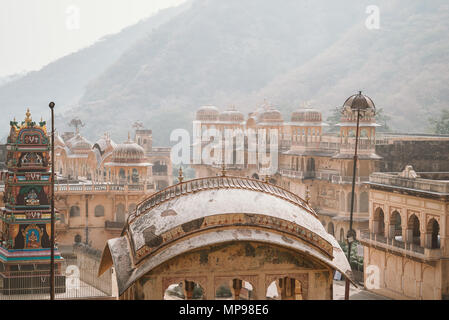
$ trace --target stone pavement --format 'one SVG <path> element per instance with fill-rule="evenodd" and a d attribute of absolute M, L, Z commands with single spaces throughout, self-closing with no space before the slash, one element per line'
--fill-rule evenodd
<path fill-rule="evenodd" d="M 389 298 L 370 292 L 364 289 L 361 284 L 357 289 L 352 284 L 350 287 L 350 293 L 349 300 L 390 300 Z M 334 280 L 333 296 L 334 300 L 344 300 L 345 286 L 345 281 L 338 281 Z"/>

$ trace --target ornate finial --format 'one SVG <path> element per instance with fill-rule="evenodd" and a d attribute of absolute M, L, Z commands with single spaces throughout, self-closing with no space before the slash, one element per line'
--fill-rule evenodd
<path fill-rule="evenodd" d="M 178 177 L 179 183 L 182 183 L 184 179 L 182 167 L 180 166 L 179 170 L 179 174 Z"/>
<path fill-rule="evenodd" d="M 131 141 L 130 132 L 128 130 L 128 141 Z"/>
<path fill-rule="evenodd" d="M 270 175 L 268 173 L 265 177 L 265 182 L 268 183 L 269 183 L 270 179 Z"/>
<path fill-rule="evenodd" d="M 307 204 L 309 204 L 310 200 L 310 195 L 309 188 L 307 185 L 306 190 L 306 197 L 305 199 Z"/>
<path fill-rule="evenodd" d="M 32 122 L 31 113 L 30 114 L 30 110 L 28 107 L 26 114 L 25 123 L 27 123 L 27 124 L 31 122 Z"/>

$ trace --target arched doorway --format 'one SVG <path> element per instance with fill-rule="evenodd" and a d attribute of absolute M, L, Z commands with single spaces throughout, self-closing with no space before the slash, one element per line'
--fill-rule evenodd
<path fill-rule="evenodd" d="M 77 206 L 72 206 L 69 213 L 70 217 L 79 217 L 80 215 L 80 208 Z"/>
<path fill-rule="evenodd" d="M 344 234 L 344 230 L 342 227 L 340 230 L 340 242 L 343 243 L 345 242 Z"/>
<path fill-rule="evenodd" d="M 375 211 L 374 215 L 373 228 L 374 233 L 378 235 L 385 236 L 385 221 L 384 213 L 382 209 L 383 208 L 377 208 Z"/>
<path fill-rule="evenodd" d="M 334 225 L 331 221 L 330 223 L 329 221 L 327 229 L 328 233 L 332 235 L 333 237 L 335 234 L 334 229 Z"/>
<path fill-rule="evenodd" d="M 417 216 L 413 214 L 409 219 L 408 223 L 407 232 L 407 242 L 415 245 L 420 246 L 420 234 L 421 236 L 420 229 L 420 224 L 419 220 Z"/>
<path fill-rule="evenodd" d="M 133 168 L 132 171 L 132 183 L 134 184 L 138 184 L 139 182 L 139 174 L 137 169 L 135 168 Z"/>
<path fill-rule="evenodd" d="M 438 222 L 433 217 L 429 222 L 427 226 L 426 235 L 426 247 L 430 249 L 436 249 L 440 248 L 440 236 L 439 231 L 440 233 L 440 228 Z"/>
<path fill-rule="evenodd" d="M 215 300 L 250 300 L 254 299 L 254 288 L 252 284 L 248 282 L 238 278 L 234 278 L 223 282 L 219 285 L 217 287 L 215 294 Z"/>
<path fill-rule="evenodd" d="M 315 162 L 314 158 L 310 158 L 308 159 L 307 160 L 307 164 L 306 169 L 307 167 L 306 174 L 306 178 L 314 178 L 315 176 Z"/>
<path fill-rule="evenodd" d="M 267 300 L 304 300 L 306 299 L 304 290 L 303 285 L 301 281 L 297 279 L 289 277 L 283 277 L 271 282 L 267 289 L 266 296 Z"/>
<path fill-rule="evenodd" d="M 197 282 L 185 280 L 178 283 L 174 283 L 168 286 L 164 293 L 164 300 L 204 300 L 204 290 Z"/>
<path fill-rule="evenodd" d="M 398 211 L 394 211 L 391 216 L 390 219 L 390 226 L 389 237 L 398 241 L 402 241 L 402 226 L 401 217 Z"/>

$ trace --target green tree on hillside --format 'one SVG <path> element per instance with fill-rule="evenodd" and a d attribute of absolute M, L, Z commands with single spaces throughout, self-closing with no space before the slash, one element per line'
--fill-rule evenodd
<path fill-rule="evenodd" d="M 445 109 L 441 110 L 440 115 L 439 117 L 432 117 L 428 119 L 429 124 L 431 128 L 432 133 L 439 134 L 449 134 L 449 109 Z"/>

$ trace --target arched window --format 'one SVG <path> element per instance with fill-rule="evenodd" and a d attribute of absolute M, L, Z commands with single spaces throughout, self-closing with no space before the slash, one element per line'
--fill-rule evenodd
<path fill-rule="evenodd" d="M 252 284 L 246 281 L 239 279 L 231 279 L 220 284 L 217 288 L 215 295 L 215 300 L 250 300 L 254 299 L 254 288 Z"/>
<path fill-rule="evenodd" d="M 340 230 L 340 242 L 345 242 L 344 234 L 344 230 L 342 227 Z"/>
<path fill-rule="evenodd" d="M 94 213 L 95 217 L 102 217 L 104 216 L 104 212 L 105 210 L 103 206 L 101 205 L 97 205 L 95 208 Z"/>
<path fill-rule="evenodd" d="M 328 233 L 332 235 L 333 237 L 334 235 L 334 226 L 332 222 L 329 222 L 328 225 L 328 230 L 327 228 Z"/>
<path fill-rule="evenodd" d="M 77 243 L 81 243 L 82 239 L 80 235 L 78 233 L 74 238 L 74 242 Z"/>
<path fill-rule="evenodd" d="M 399 213 L 400 212 L 394 211 L 391 216 L 390 219 L 390 238 L 392 238 L 399 241 L 402 241 L 402 226 L 401 217 Z"/>
<path fill-rule="evenodd" d="M 80 215 L 80 208 L 77 206 L 72 206 L 70 209 L 70 217 L 79 217 Z"/>
<path fill-rule="evenodd" d="M 377 208 L 375 211 L 374 215 L 373 228 L 374 233 L 383 236 L 385 236 L 385 217 L 382 208 Z"/>
<path fill-rule="evenodd" d="M 124 169 L 120 169 L 119 172 L 119 178 L 122 179 L 126 179 L 125 169 L 124 171 Z"/>
<path fill-rule="evenodd" d="M 196 282 L 186 280 L 179 283 L 176 283 L 169 285 L 164 294 L 164 300 L 200 300 L 204 299 L 204 289 Z"/>
<path fill-rule="evenodd" d="M 433 218 L 429 221 L 429 222 L 427 226 L 426 235 L 426 244 L 427 248 L 431 249 L 435 249 L 440 248 L 440 236 L 439 232 L 440 230 L 438 222 Z"/>
<path fill-rule="evenodd" d="M 288 277 L 284 277 L 272 282 L 271 282 L 267 289 L 266 295 L 266 299 L 271 300 L 303 300 L 307 298 L 304 295 L 303 289 L 303 285 L 301 281 L 293 278 Z"/>
<path fill-rule="evenodd" d="M 420 224 L 419 220 L 416 215 L 413 214 L 409 219 L 408 223 L 407 232 L 407 241 L 408 243 L 412 243 L 419 246 L 420 244 L 420 234 L 421 236 L 420 229 Z"/>
<path fill-rule="evenodd" d="M 132 171 L 132 182 L 135 184 L 139 183 L 139 174 L 137 170 L 137 169 L 134 168 Z"/>
<path fill-rule="evenodd" d="M 313 158 L 309 158 L 307 161 L 307 173 L 308 177 L 315 177 L 315 160 Z"/>

